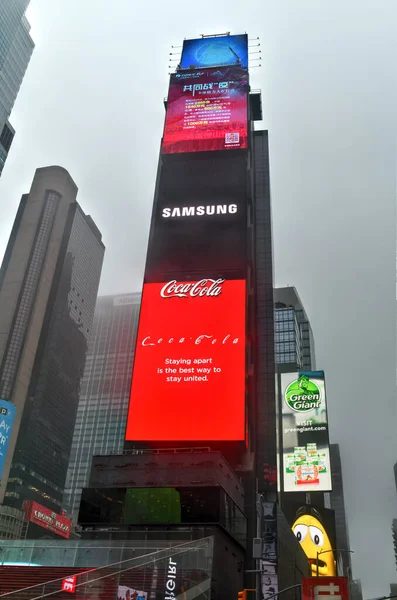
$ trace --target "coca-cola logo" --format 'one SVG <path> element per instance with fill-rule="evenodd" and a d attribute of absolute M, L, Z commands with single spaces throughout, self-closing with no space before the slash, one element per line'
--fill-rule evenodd
<path fill-rule="evenodd" d="M 175 280 L 170 281 L 164 285 L 160 292 L 161 297 L 166 298 L 178 297 L 181 298 L 190 296 L 193 297 L 205 297 L 203 296 L 214 297 L 219 296 L 222 292 L 222 286 L 225 281 L 224 279 L 204 279 L 193 283 L 179 283 Z"/>

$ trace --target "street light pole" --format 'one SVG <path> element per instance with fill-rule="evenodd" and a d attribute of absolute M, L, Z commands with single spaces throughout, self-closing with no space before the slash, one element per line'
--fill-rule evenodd
<path fill-rule="evenodd" d="M 318 578 L 319 574 L 319 564 L 318 559 L 320 555 L 325 553 L 332 552 L 341 552 L 354 553 L 354 551 L 346 549 L 332 548 L 331 549 L 322 551 L 321 552 L 317 552 L 316 563 L 316 575 Z"/>

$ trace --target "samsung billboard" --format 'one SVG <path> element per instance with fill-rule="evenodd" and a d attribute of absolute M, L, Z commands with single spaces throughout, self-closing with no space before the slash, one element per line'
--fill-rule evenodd
<path fill-rule="evenodd" d="M 326 391 L 323 371 L 286 373 L 278 375 L 279 381 L 278 391 L 279 411 L 281 418 L 281 440 L 282 444 L 280 481 L 282 482 L 282 490 L 286 492 L 302 492 L 319 491 L 323 492 L 332 490 Z"/>

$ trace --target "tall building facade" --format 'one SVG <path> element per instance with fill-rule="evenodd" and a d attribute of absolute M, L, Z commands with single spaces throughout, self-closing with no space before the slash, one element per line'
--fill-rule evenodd
<path fill-rule="evenodd" d="M 28 65 L 35 45 L 30 35 L 30 26 L 25 16 L 25 12 L 31 0 L 8 0 L 0 3 L 0 177 L 15 134 L 15 131 L 9 121 L 10 115 Z"/>
<path fill-rule="evenodd" d="M 305 370 L 315 370 L 315 351 L 314 340 L 310 323 L 297 291 L 294 287 L 285 287 L 281 288 L 275 288 L 274 293 L 275 319 L 275 347 L 276 361 L 278 370 L 283 369 L 294 371 Z"/>
<path fill-rule="evenodd" d="M 104 253 L 100 232 L 90 216 L 86 216 L 76 201 L 77 187 L 67 171 L 59 166 L 37 169 L 29 194 L 22 197 L 0 271 L 0 397 L 14 407 L 15 415 L 3 467 L 0 490 L 2 503 L 21 510 L 24 500 L 33 500 L 56 512 L 61 508 L 66 475 L 88 342 L 91 330 Z"/>
<path fill-rule="evenodd" d="M 337 547 L 341 549 L 349 550 L 350 548 L 348 525 L 345 506 L 344 495 L 343 480 L 342 465 L 339 444 L 330 444 L 330 451 L 332 474 L 332 492 L 329 494 L 330 498 L 330 507 L 335 513 L 335 522 Z M 343 571 L 343 575 L 351 577 L 351 554 L 348 552 L 340 552 L 340 563 Z"/>
<path fill-rule="evenodd" d="M 81 384 L 80 395 L 70 457 L 63 503 L 63 507 L 76 521 L 80 504 L 82 488 L 87 485 L 93 455 L 116 453 L 123 451 L 133 363 L 141 297 L 140 293 L 98 297 L 89 343 L 84 373 Z"/>
<path fill-rule="evenodd" d="M 277 457 L 276 434 L 273 284 L 268 131 L 259 128 L 262 118 L 261 95 L 248 89 L 248 37 L 226 35 L 185 41 L 180 65 L 171 77 L 150 230 L 124 449 L 120 454 L 97 455 L 93 457 L 88 483 L 82 491 L 78 522 L 82 529 L 82 539 L 142 540 L 155 537 L 160 540 L 191 540 L 209 536 L 214 538 L 213 578 L 209 584 L 211 598 L 221 600 L 233 597 L 244 587 L 255 587 L 255 575 L 244 576 L 245 568 L 253 573 L 258 561 L 252 555 L 252 539 L 261 536 L 261 575 L 258 583 L 264 597 L 299 580 L 308 564 L 297 570 L 296 552 L 286 552 L 286 548 L 300 546 L 277 509 Z M 188 580 L 184 592 L 192 587 Z"/>

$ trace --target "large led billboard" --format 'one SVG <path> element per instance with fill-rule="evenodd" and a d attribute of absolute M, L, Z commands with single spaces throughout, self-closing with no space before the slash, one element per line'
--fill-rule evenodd
<path fill-rule="evenodd" d="M 220 278 L 195 281 L 172 280 L 158 283 L 148 283 L 144 285 L 134 364 L 130 406 L 127 423 L 126 439 L 137 441 L 245 441 L 245 371 L 246 281 Z"/>
<path fill-rule="evenodd" d="M 245 33 L 241 35 L 233 35 L 205 37 L 194 39 L 184 40 L 180 64 L 180 69 L 184 69 L 207 68 L 217 66 L 227 66 L 236 65 L 244 68 L 248 68 L 248 37 Z"/>
<path fill-rule="evenodd" d="M 280 477 L 283 491 L 288 492 L 332 491 L 327 407 L 324 375 L 323 371 L 310 372 L 289 373 L 280 375 L 279 400 L 279 406 L 282 422 L 282 460 Z"/>
<path fill-rule="evenodd" d="M 184 278 L 199 280 L 208 277 L 217 277 L 221 274 L 224 278 L 245 279 L 247 264 L 247 158 L 239 154 L 218 155 L 216 161 L 209 155 L 200 154 L 192 159 L 164 161 L 153 210 L 145 273 L 145 283 Z"/>
<path fill-rule="evenodd" d="M 316 576 L 320 577 L 335 576 L 337 573 L 336 538 L 335 511 L 319 506 L 298 504 L 294 501 L 290 502 L 288 500 L 283 503 L 283 512 L 303 550 L 309 562 L 312 577 Z"/>
<path fill-rule="evenodd" d="M 247 149 L 248 137 L 248 71 L 238 66 L 230 67 L 183 71 L 179 71 L 171 76 L 167 104 L 167 110 L 163 137 L 162 152 L 166 154 L 220 150 Z"/>
<path fill-rule="evenodd" d="M 0 479 L 3 470 L 7 452 L 10 437 L 15 416 L 16 408 L 13 404 L 5 400 L 0 400 Z"/>

